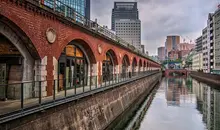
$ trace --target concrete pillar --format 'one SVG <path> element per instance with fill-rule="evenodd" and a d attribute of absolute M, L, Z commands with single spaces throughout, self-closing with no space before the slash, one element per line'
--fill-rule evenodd
<path fill-rule="evenodd" d="M 92 85 L 96 85 L 97 82 L 98 84 L 98 79 L 97 74 L 98 76 L 98 70 L 97 72 L 98 68 L 98 63 L 96 64 L 92 64 L 88 66 L 88 84 L 92 83 L 90 84 Z M 91 83 L 90 80 L 90 78 L 91 79 Z M 91 78 L 90 77 L 91 75 Z"/>
<path fill-rule="evenodd" d="M 38 81 L 41 81 L 41 93 L 42 97 L 48 96 L 47 95 L 46 87 L 47 85 L 47 80 L 46 82 L 47 72 L 46 68 L 47 64 L 47 57 L 46 55 L 43 59 L 35 61 L 35 78 L 34 76 L 35 84 L 35 97 L 38 97 L 39 93 L 39 84 L 40 82 Z"/>
<path fill-rule="evenodd" d="M 97 64 L 97 81 L 98 85 L 102 83 L 102 61 L 98 61 Z"/>
<path fill-rule="evenodd" d="M 57 59 L 54 57 L 53 58 L 53 77 L 55 78 L 53 78 L 55 82 L 54 81 L 55 85 L 54 83 L 55 87 L 55 93 L 59 92 L 58 91 L 58 64 L 59 64 Z"/>
<path fill-rule="evenodd" d="M 121 65 L 115 65 L 114 68 L 115 79 L 113 80 L 118 80 L 120 71 L 121 69 L 120 70 Z"/>

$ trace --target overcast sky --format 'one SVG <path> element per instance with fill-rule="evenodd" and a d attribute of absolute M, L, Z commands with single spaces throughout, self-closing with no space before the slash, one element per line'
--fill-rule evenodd
<path fill-rule="evenodd" d="M 219 0 L 136 0 L 138 3 L 139 17 L 141 21 L 142 27 L 142 42 L 145 46 L 145 49 L 149 51 L 150 55 L 154 55 L 157 54 L 157 49 L 159 46 L 163 46 L 167 35 L 179 35 L 187 41 L 192 40 L 194 41 L 201 33 L 202 29 L 206 26 L 206 22 L 209 12 L 213 12 L 217 9 L 217 5 Z M 112 9 L 116 0 L 91 0 L 91 17 L 93 21 L 97 17 L 99 25 L 106 25 L 111 29 L 111 17 Z M 133 1 L 131 0 L 120 0 L 123 1 Z"/>

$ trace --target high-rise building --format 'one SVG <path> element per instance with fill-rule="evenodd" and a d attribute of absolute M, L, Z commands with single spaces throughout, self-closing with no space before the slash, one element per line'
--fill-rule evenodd
<path fill-rule="evenodd" d="M 213 73 L 218 74 L 220 74 L 220 8 L 218 8 L 215 12 L 213 16 L 213 34 L 214 36 L 213 41 L 214 39 L 213 51 L 211 51 L 211 55 L 213 52 L 214 57 L 213 58 L 214 62 L 213 67 L 214 65 L 213 72 Z M 210 27 L 210 31 L 212 31 L 211 29 Z"/>
<path fill-rule="evenodd" d="M 73 9 L 78 13 L 84 16 L 88 19 L 90 19 L 90 0 L 59 0 L 59 3 L 58 1 L 56 2 L 57 6 L 61 6 L 57 9 L 57 11 L 61 11 L 65 10 L 67 11 L 66 15 L 67 13 L 67 17 L 70 13 L 68 11 L 70 10 L 66 9 L 65 9 L 64 5 L 65 5 Z M 48 0 L 44 1 L 46 5 L 50 6 L 52 8 L 54 0 Z"/>
<path fill-rule="evenodd" d="M 114 8 L 112 10 L 112 25 L 111 23 L 112 30 L 116 31 L 115 30 L 115 20 L 120 19 L 138 20 L 139 18 L 139 16 L 137 6 L 137 2 L 114 2 Z"/>
<path fill-rule="evenodd" d="M 203 47 L 202 46 L 202 36 L 201 36 L 197 38 L 196 41 L 196 45 L 195 50 L 198 52 L 202 52 Z"/>
<path fill-rule="evenodd" d="M 168 55 L 168 53 L 172 50 L 178 50 L 178 47 L 180 43 L 180 36 L 167 36 L 166 42 L 165 45 L 165 52 L 167 57 Z"/>
<path fill-rule="evenodd" d="M 214 26 L 213 21 L 213 15 L 215 14 L 211 13 L 208 15 L 207 26 L 207 41 L 209 54 L 209 58 L 210 66 L 208 68 L 208 72 L 211 72 L 211 74 L 214 68 L 214 35 L 213 28 L 214 28 L 213 24 Z"/>
<path fill-rule="evenodd" d="M 114 7 L 112 11 L 112 30 L 114 30 L 115 31 L 117 36 L 118 36 L 127 42 L 131 44 L 137 48 L 137 49 L 141 50 L 141 22 L 139 19 L 138 15 L 137 2 L 115 2 L 114 5 Z"/>
<path fill-rule="evenodd" d="M 209 44 L 207 42 L 208 37 L 207 39 L 208 32 L 207 31 L 207 27 L 203 29 L 202 32 L 202 43 L 203 51 L 202 49 L 203 57 L 203 71 L 204 73 L 208 73 L 209 71 L 210 64 L 209 59 L 210 59 L 209 54 Z"/>
<path fill-rule="evenodd" d="M 85 2 L 85 15 L 87 19 L 90 19 L 90 0 L 85 0 L 86 4 Z"/>
<path fill-rule="evenodd" d="M 115 25 L 116 35 L 118 36 L 127 42 L 131 44 L 140 50 L 141 50 L 141 24 L 140 20 L 134 20 L 120 19 L 119 21 L 119 19 L 115 21 Z"/>
<path fill-rule="evenodd" d="M 158 56 L 160 61 L 164 61 L 165 59 L 165 47 L 159 47 L 158 50 Z"/>
<path fill-rule="evenodd" d="M 209 13 L 207 22 L 207 26 L 202 32 L 202 38 L 203 46 L 202 44 L 203 50 L 202 49 L 203 56 L 203 71 L 207 73 L 211 73 L 220 74 L 220 9 L 218 5 L 218 8 L 214 13 Z"/>

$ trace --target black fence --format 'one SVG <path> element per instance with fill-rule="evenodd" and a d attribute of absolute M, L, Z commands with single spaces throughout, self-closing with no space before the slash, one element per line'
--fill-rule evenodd
<path fill-rule="evenodd" d="M 71 98 L 81 98 L 87 95 L 91 95 L 95 91 L 99 91 L 100 89 L 107 88 L 110 86 L 116 86 L 123 83 L 130 81 L 134 79 L 138 79 L 158 72 L 159 71 L 146 71 L 144 72 L 137 72 L 135 75 L 137 76 L 131 76 L 133 75 L 128 73 L 124 74 L 112 74 L 108 80 L 103 81 L 104 75 L 100 76 L 89 76 L 80 82 L 71 82 L 75 80 L 71 79 L 54 80 L 40 81 L 27 82 L 8 84 L 4 85 L 0 85 L 1 90 L 3 87 L 5 91 L 5 98 L 8 99 L 4 101 L 0 101 L 0 123 L 6 121 L 11 118 L 11 116 L 15 114 L 19 114 L 24 115 L 24 113 L 29 111 L 34 108 L 37 112 L 41 107 L 47 106 L 51 104 L 62 103 L 66 103 L 62 101 Z M 51 93 L 48 97 L 49 88 L 46 92 L 46 88 L 51 84 Z"/>

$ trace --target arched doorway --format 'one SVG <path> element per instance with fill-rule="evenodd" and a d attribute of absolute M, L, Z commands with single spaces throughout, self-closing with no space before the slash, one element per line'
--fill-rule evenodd
<path fill-rule="evenodd" d="M 135 76 L 136 74 L 137 61 L 136 58 L 134 58 L 132 64 L 132 76 Z"/>
<path fill-rule="evenodd" d="M 139 72 L 143 71 L 141 70 L 142 68 L 142 60 L 140 58 L 139 63 L 138 73 Z"/>
<path fill-rule="evenodd" d="M 0 35 L 0 84 L 9 84 L 21 81 L 22 81 L 23 77 L 23 64 L 24 58 L 19 51 L 6 37 L 1 34 Z M 19 98 L 20 93 L 15 93 L 17 92 L 12 90 L 12 88 L 16 89 L 16 86 L 12 87 L 9 85 L 10 87 L 5 86 L 5 88 L 4 89 L 1 85 L 0 90 L 0 98 L 5 98 L 14 99 Z"/>
<path fill-rule="evenodd" d="M 130 65 L 129 59 L 127 55 L 124 55 L 123 59 L 122 60 L 122 69 L 121 78 L 127 78 L 129 76 L 128 73 L 128 68 Z"/>
<path fill-rule="evenodd" d="M 113 73 L 114 69 L 113 70 L 114 67 L 113 60 L 112 56 L 110 52 L 107 52 L 105 56 L 105 59 L 103 60 L 102 67 L 102 71 L 103 81 L 102 79 L 103 82 L 110 81 L 113 79 L 113 75 L 114 71 Z"/>
<path fill-rule="evenodd" d="M 146 71 L 146 61 L 144 61 L 144 66 L 143 71 Z"/>
<path fill-rule="evenodd" d="M 38 96 L 36 93 L 37 89 L 36 86 L 33 81 L 38 80 L 36 73 L 40 73 L 35 70 L 35 60 L 40 59 L 40 58 L 34 46 L 31 41 L 20 28 L 19 28 L 12 22 L 3 16 L 1 16 L 0 23 L 0 84 L 14 84 L 12 85 L 1 86 L 0 89 L 0 99 L 21 99 L 21 94 L 23 93 L 23 97 L 24 99 Z M 23 82 L 23 92 L 21 90 L 21 85 Z M 33 77 L 36 76 L 36 78 Z"/>
<path fill-rule="evenodd" d="M 58 90 L 59 91 L 66 89 L 70 89 L 85 86 L 88 84 L 88 71 L 89 61 L 82 47 L 75 42 L 71 42 L 65 47 L 59 59 L 58 68 L 58 87 L 59 85 Z"/>

